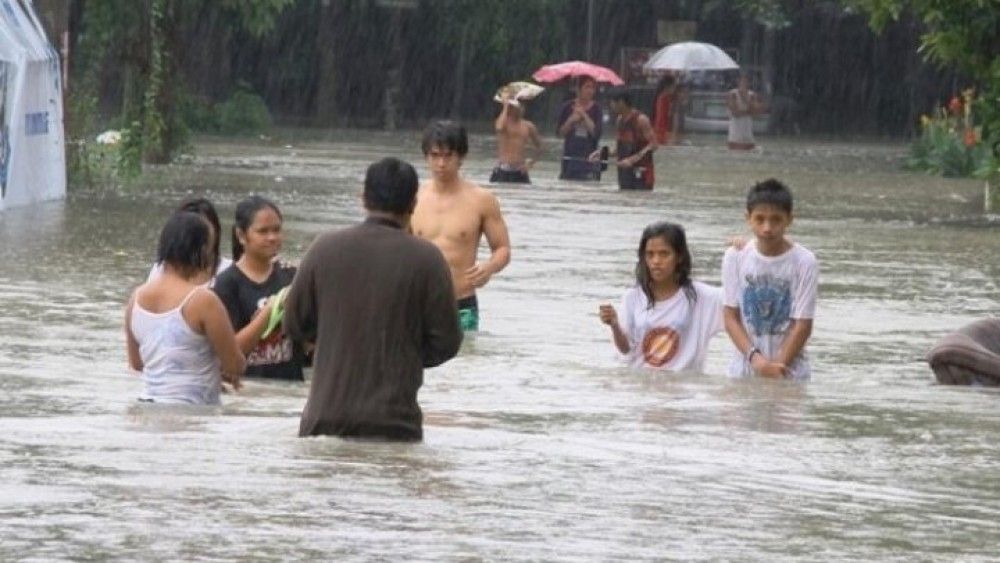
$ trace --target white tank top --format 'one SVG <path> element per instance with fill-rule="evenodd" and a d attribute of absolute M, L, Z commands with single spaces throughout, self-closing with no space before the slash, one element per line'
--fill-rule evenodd
<path fill-rule="evenodd" d="M 134 303 L 130 323 L 132 332 L 139 345 L 140 354 L 144 367 L 142 373 L 145 388 L 139 399 L 159 403 L 215 405 L 220 403 L 221 372 L 220 363 L 206 337 L 193 331 L 180 312 L 193 294 L 201 288 L 193 288 L 176 308 L 162 313 L 152 313 L 142 308 L 138 302 L 138 292 Z"/>

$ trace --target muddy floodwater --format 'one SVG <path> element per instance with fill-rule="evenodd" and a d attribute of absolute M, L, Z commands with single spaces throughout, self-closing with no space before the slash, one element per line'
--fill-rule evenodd
<path fill-rule="evenodd" d="M 151 171 L 148 183 L 125 192 L 75 190 L 66 201 L 0 212 L 0 560 L 527 560 L 988 561 L 1000 554 L 1000 394 L 992 390 L 936 386 L 922 357 L 937 337 L 972 320 L 1000 313 L 1000 228 L 980 219 L 982 183 L 901 172 L 906 147 L 890 143 L 765 139 L 760 153 L 729 154 L 716 136 L 657 153 L 657 187 L 653 193 L 619 193 L 610 175 L 600 185 L 558 182 L 554 140 L 530 187 L 495 187 L 512 234 L 513 260 L 479 295 L 482 331 L 464 344 L 459 358 L 426 373 L 420 399 L 425 412 L 425 442 L 416 445 L 378 444 L 296 436 L 306 386 L 253 380 L 216 410 L 152 412 L 136 407 L 141 382 L 126 370 L 121 311 L 128 292 L 149 272 L 159 228 L 179 199 L 203 193 L 215 201 L 228 231 L 236 201 L 253 192 L 270 196 L 285 214 L 285 258 L 299 259 L 315 234 L 360 220 L 360 183 L 368 163 L 387 154 L 410 159 L 425 174 L 417 133 L 340 132 L 242 141 L 201 139 L 194 159 Z M 596 307 L 619 299 L 630 284 L 639 233 L 651 221 L 669 219 L 687 227 L 697 278 L 718 285 L 725 239 L 743 229 L 743 192 L 750 183 L 772 175 L 788 182 L 797 200 L 791 236 L 817 253 L 821 266 L 817 318 L 809 348 L 814 362 L 812 382 L 730 381 L 723 374 L 730 346 L 724 334 L 715 337 L 705 375 L 635 372 L 620 368 Z M 484 182 L 493 166 L 494 142 L 477 135 L 463 169 L 470 178 Z"/>

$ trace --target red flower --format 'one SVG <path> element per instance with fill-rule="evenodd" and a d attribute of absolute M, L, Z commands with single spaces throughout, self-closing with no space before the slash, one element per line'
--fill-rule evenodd
<path fill-rule="evenodd" d="M 963 138 L 963 142 L 966 147 L 972 147 L 976 145 L 978 141 L 977 136 L 975 130 L 971 128 L 967 128 L 964 132 Z"/>
<path fill-rule="evenodd" d="M 954 115 L 958 115 L 962 113 L 963 107 L 963 103 L 960 97 L 955 96 L 948 102 L 948 108 L 950 112 Z"/>

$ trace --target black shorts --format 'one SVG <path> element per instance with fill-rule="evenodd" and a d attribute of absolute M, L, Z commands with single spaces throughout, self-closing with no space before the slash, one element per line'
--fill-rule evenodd
<path fill-rule="evenodd" d="M 620 167 L 618 170 L 618 176 L 619 188 L 622 190 L 652 190 L 653 186 L 650 182 L 650 175 L 646 174 L 645 169 L 639 168 L 628 168 Z"/>
<path fill-rule="evenodd" d="M 530 184 L 531 182 L 528 173 L 522 170 L 514 170 L 504 169 L 500 167 L 495 167 L 492 172 L 490 179 L 490 183 L 517 183 Z"/>

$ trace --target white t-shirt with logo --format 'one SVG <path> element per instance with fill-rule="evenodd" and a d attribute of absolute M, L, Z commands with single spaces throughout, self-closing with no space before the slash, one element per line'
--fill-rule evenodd
<path fill-rule="evenodd" d="M 725 307 L 738 307 L 743 325 L 752 342 L 767 358 L 774 359 L 787 335 L 793 319 L 813 319 L 815 311 L 818 279 L 818 262 L 814 254 L 797 243 L 780 256 L 764 256 L 757 250 L 756 241 L 751 241 L 741 251 L 730 247 L 723 256 L 722 275 Z M 807 380 L 812 375 L 808 356 L 804 348 L 787 367 L 790 379 Z M 728 369 L 729 377 L 747 377 L 754 373 L 747 359 L 735 347 Z"/>
<path fill-rule="evenodd" d="M 683 288 L 668 299 L 655 303 L 650 309 L 648 296 L 636 285 L 625 293 L 618 311 L 619 324 L 629 343 L 630 351 L 623 356 L 632 368 L 645 368 L 672 371 L 703 371 L 709 342 L 713 336 L 723 330 L 722 290 L 694 280 L 692 284 L 697 298 L 692 304 Z"/>

